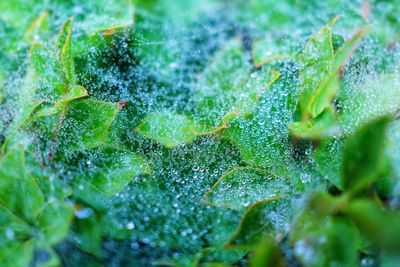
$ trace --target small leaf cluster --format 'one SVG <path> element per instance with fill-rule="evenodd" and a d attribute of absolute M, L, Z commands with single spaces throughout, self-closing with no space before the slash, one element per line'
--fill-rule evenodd
<path fill-rule="evenodd" d="M 5 11 L 0 17 L 0 36 L 8 37 L 0 45 L 0 250 L 0 266 L 147 266 L 152 265 L 185 267 L 230 266 L 396 266 L 400 249 L 400 168 L 400 128 L 399 119 L 400 95 L 400 56 L 397 13 L 399 5 L 394 1 L 383 4 L 367 1 L 355 11 L 352 1 L 269 1 L 202 1 L 186 0 L 166 1 L 118 0 L 112 5 L 105 1 L 55 1 L 51 3 L 19 0 L 0 4 Z M 317 21 L 314 12 L 321 12 Z"/>

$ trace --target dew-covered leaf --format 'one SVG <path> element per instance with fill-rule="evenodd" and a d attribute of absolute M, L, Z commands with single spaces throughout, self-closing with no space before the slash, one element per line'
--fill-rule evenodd
<path fill-rule="evenodd" d="M 178 51 L 173 47 L 173 41 L 169 41 L 171 36 L 167 35 L 172 33 L 164 32 L 165 25 L 156 18 L 149 18 L 139 12 L 135 13 L 135 37 L 133 40 L 133 45 L 138 56 L 150 69 L 155 69 L 160 77 L 167 78 L 175 71 L 175 67 L 179 61 L 177 60 L 179 57 Z"/>
<path fill-rule="evenodd" d="M 340 68 L 350 56 L 356 45 L 365 34 L 365 29 L 359 30 L 335 52 L 333 48 L 332 39 L 332 28 L 338 18 L 338 16 L 329 22 L 325 27 L 311 37 L 304 50 L 299 57 L 301 68 L 299 73 L 301 84 L 301 92 L 299 102 L 302 120 L 306 120 L 311 119 L 317 116 L 324 110 L 332 105 L 331 103 L 336 94 L 338 86 L 338 77 Z"/>
<path fill-rule="evenodd" d="M 384 153 L 385 135 L 387 127 L 390 121 L 389 117 L 383 117 L 363 126 L 356 131 L 346 142 L 344 150 L 342 168 L 342 187 L 348 190 L 359 190 L 364 188 L 379 178 L 387 173 L 386 157 Z M 366 144 L 368 144 L 368 149 L 365 149 Z"/>
<path fill-rule="evenodd" d="M 258 40 L 253 43 L 252 52 L 253 63 L 257 67 L 259 67 L 270 62 L 284 58 L 291 57 L 289 49 L 290 44 L 289 40 L 283 38 L 277 40 L 272 37 L 273 36 L 269 36 L 262 39 Z"/>
<path fill-rule="evenodd" d="M 61 124 L 58 141 L 61 146 L 76 150 L 98 147 L 106 140 L 110 126 L 116 115 L 119 108 L 118 104 L 103 102 L 91 99 L 79 99 L 69 103 L 69 107 L 64 119 Z"/>
<path fill-rule="evenodd" d="M 66 93 L 59 99 L 57 101 L 54 106 L 54 109 L 58 110 L 56 111 L 61 111 L 66 108 L 66 103 L 67 105 L 70 101 L 88 96 L 88 94 L 87 89 L 80 85 L 72 85 L 70 89 L 67 93 Z"/>
<path fill-rule="evenodd" d="M 394 2 L 335 0 L 326 1 L 266 0 L 232 1 L 206 0 L 114 0 L 112 5 L 105 0 L 72 1 L 0 0 L 0 181 L 4 179 L 5 202 L 0 192 L 0 266 L 92 266 L 115 265 L 152 266 L 160 259 L 171 259 L 174 266 L 210 267 L 259 265 L 350 266 L 396 265 L 398 245 L 386 240 L 386 236 L 398 236 L 397 230 L 379 229 L 397 225 L 397 211 L 400 201 L 398 130 L 398 76 L 400 65 L 398 38 L 398 8 Z M 366 152 L 374 153 L 375 140 L 367 137 L 352 149 L 346 149 L 356 128 L 382 116 L 393 116 L 387 140 L 377 144 L 382 146 L 382 163 L 357 162 L 363 180 L 377 164 L 382 171 L 364 185 L 344 186 L 341 172 L 354 156 Z M 18 148 L 22 151 L 24 165 L 14 164 L 9 158 Z M 333 18 L 319 33 L 311 34 L 337 14 L 343 14 L 337 24 Z M 356 209 L 352 206 L 362 196 L 370 203 Z M 369 32 L 353 55 L 353 50 L 366 31 L 365 24 L 369 24 Z M 40 192 L 42 201 L 31 200 L 32 190 Z M 217 180 L 230 170 L 237 176 Z M 23 208 L 19 210 L 7 206 L 11 200 Z M 347 161 L 341 161 L 344 151 L 349 154 Z M 205 206 L 200 202 L 204 195 L 204 201 L 215 202 Z M 257 170 L 261 173 L 248 174 L 244 170 Z M 282 59 L 282 54 L 299 55 Z M 30 249 L 23 249 L 26 242 L 32 244 Z M 270 196 L 283 196 L 271 202 Z M 29 209 L 29 220 L 23 213 Z"/>
<path fill-rule="evenodd" d="M 339 17 L 334 17 L 327 25 L 310 37 L 303 51 L 299 56 L 301 67 L 299 74 L 301 83 L 301 93 L 299 103 L 302 116 L 303 119 L 307 119 L 311 114 L 309 105 L 316 89 L 321 80 L 328 76 L 330 66 L 334 58 L 334 52 L 332 44 L 332 29 L 338 18 Z"/>
<path fill-rule="evenodd" d="M 41 75 L 47 71 L 48 61 L 51 60 L 51 54 L 48 47 L 47 47 L 42 43 L 36 42 L 31 45 L 30 50 L 30 63 L 32 67 L 35 71 L 36 75 Z"/>
<path fill-rule="evenodd" d="M 324 176 L 333 184 L 337 187 L 342 190 L 343 188 L 341 181 L 341 169 L 342 159 L 344 144 L 344 140 L 342 139 L 327 138 L 322 141 L 314 152 L 314 156 L 318 171 Z"/>
<path fill-rule="evenodd" d="M 236 113 L 240 113 L 240 98 L 244 99 L 257 97 L 257 90 L 260 85 L 256 84 L 245 87 L 250 77 L 250 65 L 245 57 L 240 40 L 236 39 L 225 44 L 223 48 L 217 52 L 208 64 L 203 72 L 200 74 L 194 87 L 194 98 L 199 118 L 196 122 L 201 125 L 201 132 L 209 132 L 221 125 L 221 120 L 225 115 L 232 112 Z M 268 81 L 265 81 L 266 88 Z"/>
<path fill-rule="evenodd" d="M 77 58 L 78 60 L 82 60 L 82 58 L 93 50 L 100 51 L 109 47 L 113 47 L 117 39 L 125 38 L 131 34 L 131 25 L 118 25 L 106 28 L 101 28 L 96 30 L 92 32 L 85 32 L 78 36 L 76 40 L 71 43 L 71 52 L 74 58 Z"/>
<path fill-rule="evenodd" d="M 332 108 L 328 108 L 324 109 L 321 113 L 311 120 L 295 122 L 289 125 L 289 130 L 293 136 L 304 139 L 317 139 L 328 135 L 332 127 L 335 122 L 335 113 Z"/>
<path fill-rule="evenodd" d="M 98 211 L 103 212 L 107 210 L 110 204 L 111 200 L 110 196 L 100 191 L 88 181 L 84 179 L 75 178 L 73 186 L 74 188 L 74 196 L 83 202 L 89 205 Z"/>
<path fill-rule="evenodd" d="M 351 87 L 349 87 L 341 91 L 339 96 L 341 109 L 339 116 L 339 123 L 345 133 L 353 133 L 359 126 L 372 121 L 378 117 L 393 114 L 398 110 L 400 103 L 400 79 L 398 74 L 383 74 L 373 75 L 365 78 L 365 81 L 357 82 Z"/>
<path fill-rule="evenodd" d="M 43 103 L 40 101 L 33 101 L 35 102 L 27 103 L 21 107 L 23 108 L 21 109 L 19 114 L 16 116 L 11 124 L 7 129 L 6 135 L 10 137 L 11 136 L 17 132 L 21 127 L 25 125 L 25 123 L 29 121 L 29 119 L 30 115 Z"/>
<path fill-rule="evenodd" d="M 268 199 L 257 202 L 252 205 L 245 211 L 238 227 L 226 246 L 235 246 L 249 248 L 255 245 L 268 235 L 273 235 L 274 226 L 272 222 L 271 217 L 274 213 L 273 211 L 279 201 L 279 197 L 274 197 L 269 199 Z"/>
<path fill-rule="evenodd" d="M 198 266 L 199 257 L 199 253 L 193 255 L 175 256 L 177 257 L 171 258 L 166 258 L 158 260 L 155 263 L 156 266 L 160 266 L 177 267 L 194 267 Z"/>
<path fill-rule="evenodd" d="M 212 90 L 212 94 L 208 95 L 197 96 L 195 119 L 196 125 L 198 129 L 198 134 L 203 135 L 207 135 L 219 132 L 228 128 L 228 124 L 236 118 L 248 118 L 255 112 L 261 96 L 268 88 L 278 80 L 281 74 L 277 71 L 270 68 L 263 68 L 258 72 L 254 72 L 248 75 L 246 82 L 237 87 L 233 87 L 228 91 L 223 91 L 216 88 Z M 210 85 L 202 89 L 202 93 L 210 89 L 214 85 Z"/>
<path fill-rule="evenodd" d="M 219 207 L 241 210 L 254 203 L 266 199 L 272 199 L 284 195 L 290 191 L 288 183 L 283 179 L 275 176 L 261 169 L 251 168 L 236 168 L 223 175 L 213 186 L 202 199 L 203 203 L 209 204 Z"/>
<path fill-rule="evenodd" d="M 240 39 L 236 39 L 225 44 L 223 48 L 216 53 L 198 79 L 196 94 L 200 94 L 200 96 L 209 95 L 213 96 L 222 92 L 231 92 L 239 89 L 246 81 L 250 70 L 250 66 L 245 57 Z"/>
<path fill-rule="evenodd" d="M 32 43 L 33 42 L 44 32 L 45 32 L 49 30 L 49 15 L 48 11 L 44 11 L 36 18 L 25 32 L 24 35 L 24 41 L 28 43 Z"/>
<path fill-rule="evenodd" d="M 170 148 L 189 143 L 196 138 L 196 128 L 195 123 L 191 119 L 184 115 L 177 114 L 169 112 L 163 112 L 161 113 L 155 113 L 147 115 L 142 123 L 138 126 L 137 130 L 141 133 L 148 138 L 156 141 L 168 148 Z"/>
<path fill-rule="evenodd" d="M 227 129 L 222 134 L 223 137 L 228 139 L 239 148 L 246 163 L 252 166 L 265 169 L 280 177 L 287 177 L 292 176 L 293 172 L 294 163 L 290 153 L 291 149 L 291 145 L 289 141 L 289 133 L 287 125 L 293 120 L 293 116 L 296 105 L 295 99 L 296 95 L 296 81 L 289 70 L 284 71 L 277 81 L 267 90 L 261 96 L 256 109 L 251 117 L 245 118 L 238 117 L 229 124 Z"/>
<path fill-rule="evenodd" d="M 72 220 L 74 212 L 73 208 L 69 205 L 65 203 L 58 201 L 53 201 L 46 204 L 46 205 L 38 216 L 38 224 L 40 228 L 44 235 L 44 239 L 48 244 L 53 245 L 60 242 L 66 237 L 70 227 Z"/>
<path fill-rule="evenodd" d="M 44 197 L 34 179 L 28 175 L 25 166 L 25 160 L 24 149 L 22 145 L 20 145 L 8 152 L 0 160 L 0 199 L 6 208 L 10 210 L 25 220 L 32 222 L 40 211 L 44 203 Z"/>
<path fill-rule="evenodd" d="M 334 58 L 329 66 L 329 72 L 327 76 L 322 79 L 315 89 L 315 91 L 310 100 L 309 104 L 309 108 L 312 115 L 314 117 L 321 113 L 325 108 L 330 107 L 333 99 L 336 95 L 337 90 L 339 86 L 338 76 L 341 68 L 346 62 L 349 58 L 354 50 L 356 46 L 366 33 L 366 29 L 363 28 L 359 30 L 336 51 Z"/>
<path fill-rule="evenodd" d="M 105 149 L 98 156 L 88 160 L 89 164 L 87 173 L 85 178 L 89 180 L 100 191 L 110 195 L 120 191 L 136 176 L 140 174 L 147 174 L 150 172 L 150 168 L 145 159 L 138 155 L 128 151 Z"/>
<path fill-rule="evenodd" d="M 65 22 L 62 27 L 59 34 L 58 38 L 58 42 L 56 46 L 60 53 L 60 58 L 66 79 L 70 85 L 75 85 L 76 81 L 75 65 L 71 50 L 71 38 L 72 30 L 73 18 L 71 18 Z"/>

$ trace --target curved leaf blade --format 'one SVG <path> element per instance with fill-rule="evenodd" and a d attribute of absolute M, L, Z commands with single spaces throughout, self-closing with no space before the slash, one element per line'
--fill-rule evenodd
<path fill-rule="evenodd" d="M 138 126 L 137 130 L 146 137 L 150 139 L 158 142 L 168 148 L 172 148 L 177 146 L 186 144 L 190 142 L 196 138 L 196 127 L 194 121 L 184 115 L 180 115 L 175 113 L 169 112 L 163 112 L 161 113 L 155 113 L 147 115 L 142 123 Z"/>
<path fill-rule="evenodd" d="M 264 199 L 272 199 L 287 193 L 289 190 L 289 185 L 284 180 L 280 179 L 261 169 L 246 167 L 243 168 L 236 168 L 228 172 L 221 177 L 203 197 L 202 202 L 206 204 L 210 204 L 219 207 L 228 208 L 236 210 L 242 210 L 251 204 Z"/>

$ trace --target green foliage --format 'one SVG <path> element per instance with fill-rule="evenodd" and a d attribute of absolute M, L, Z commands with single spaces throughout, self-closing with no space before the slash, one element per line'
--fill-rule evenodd
<path fill-rule="evenodd" d="M 273 199 L 283 195 L 288 194 L 288 186 L 285 182 L 278 179 L 267 172 L 265 170 L 252 168 L 237 168 L 228 172 L 221 177 L 206 194 L 203 199 L 205 203 L 220 207 L 241 210 L 254 203 L 266 199 Z"/>
<path fill-rule="evenodd" d="M 372 261 L 371 266 L 395 266 L 398 260 L 400 227 L 399 200 L 400 185 L 399 68 L 397 1 L 364 1 L 361 7 L 349 0 L 313 1 L 218 1 L 116 0 L 111 5 L 106 1 L 52 1 L 19 0 L 0 2 L 0 166 L 0 266 L 148 266 L 152 265 L 188 267 L 225 266 L 361 266 Z"/>
<path fill-rule="evenodd" d="M 356 45 L 365 34 L 365 28 L 357 32 L 336 51 L 334 51 L 332 36 L 332 29 L 338 17 L 335 17 L 323 28 L 309 39 L 307 44 L 303 51 L 299 56 L 300 69 L 299 73 L 300 85 L 299 109 L 301 114 L 302 122 L 298 122 L 291 125 L 290 130 L 293 135 L 299 137 L 313 139 L 326 135 L 334 123 L 334 113 L 332 109 L 332 101 L 335 96 L 339 86 L 338 78 L 340 69 L 350 56 Z"/>
<path fill-rule="evenodd" d="M 289 127 L 290 132 L 295 136 L 299 138 L 312 139 L 317 139 L 321 137 L 329 135 L 329 131 L 331 127 L 335 121 L 335 112 L 329 107 L 324 109 L 321 113 L 310 121 L 304 121 L 292 123 Z"/>
<path fill-rule="evenodd" d="M 169 148 L 188 143 L 194 139 L 196 135 L 196 130 L 194 122 L 183 115 L 173 114 L 166 112 L 167 113 L 151 114 L 147 116 L 142 124 L 138 128 L 139 131 L 148 138 L 158 141 L 165 146 Z"/>
<path fill-rule="evenodd" d="M 248 266 L 255 267 L 264 267 L 275 266 L 280 267 L 285 266 L 285 261 L 283 256 L 279 248 L 272 239 L 268 237 L 259 242 L 254 248 L 254 250 L 250 260 L 250 265 Z"/>
<path fill-rule="evenodd" d="M 384 118 L 372 122 L 360 129 L 352 136 L 348 139 L 344 149 L 342 171 L 342 179 L 343 187 L 348 190 L 357 190 L 365 187 L 388 173 L 387 168 L 387 160 L 384 153 L 384 139 L 387 126 L 390 120 L 389 118 Z M 362 149 L 369 140 L 374 140 L 374 142 L 369 145 L 368 151 Z"/>

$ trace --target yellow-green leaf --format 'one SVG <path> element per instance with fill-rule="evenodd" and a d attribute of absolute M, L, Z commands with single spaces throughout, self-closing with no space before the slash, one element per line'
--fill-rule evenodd
<path fill-rule="evenodd" d="M 138 126 L 137 130 L 141 133 L 148 138 L 156 141 L 168 148 L 171 148 L 188 143 L 195 139 L 196 135 L 196 128 L 195 123 L 191 119 L 184 115 L 181 115 L 166 111 L 168 112 L 163 112 L 150 114 L 146 116 L 143 122 Z"/>
<path fill-rule="evenodd" d="M 263 170 L 249 167 L 245 167 L 243 168 L 236 168 L 228 172 L 221 177 L 204 196 L 202 200 L 203 203 L 210 204 L 219 207 L 241 210 L 256 202 L 266 199 L 272 199 L 285 194 L 290 190 L 284 179 L 280 179 Z"/>

